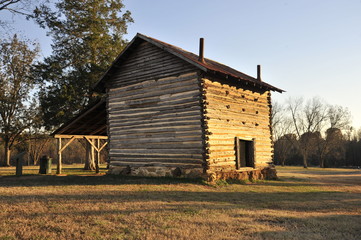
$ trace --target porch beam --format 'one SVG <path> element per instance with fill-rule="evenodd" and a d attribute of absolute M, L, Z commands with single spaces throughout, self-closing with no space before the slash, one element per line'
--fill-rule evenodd
<path fill-rule="evenodd" d="M 109 143 L 107 141 L 100 147 L 99 152 Z"/>
<path fill-rule="evenodd" d="M 57 134 L 53 136 L 55 137 L 53 138 L 74 138 L 76 139 L 81 138 L 85 138 L 85 137 L 89 139 L 108 139 L 108 136 L 91 135 L 67 135 Z"/>
<path fill-rule="evenodd" d="M 61 152 L 65 150 L 67 146 L 69 146 L 75 139 L 73 136 L 59 151 Z"/>

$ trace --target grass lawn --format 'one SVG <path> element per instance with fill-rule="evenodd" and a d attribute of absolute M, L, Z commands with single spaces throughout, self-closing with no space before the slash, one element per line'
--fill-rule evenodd
<path fill-rule="evenodd" d="M 39 167 L 24 167 L 24 177 L 14 177 L 15 168 L 0 168 L 0 239 L 195 239 L 361 239 L 361 171 L 354 169 L 326 169 L 310 168 L 306 170 L 299 167 L 277 167 L 280 181 L 264 181 L 242 184 L 227 184 L 223 182 L 216 186 L 209 185 L 199 180 L 156 178 L 128 178 L 81 171 L 81 165 L 65 165 L 62 176 L 51 175 L 47 176 L 36 175 Z M 102 174 L 106 171 L 103 167 Z"/>

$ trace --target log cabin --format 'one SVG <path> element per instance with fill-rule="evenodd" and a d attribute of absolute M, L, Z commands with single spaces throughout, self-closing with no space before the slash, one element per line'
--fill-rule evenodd
<path fill-rule="evenodd" d="M 197 178 L 202 177 L 212 181 L 218 179 L 269 179 L 276 178 L 276 173 L 272 164 L 273 150 L 271 115 L 271 91 L 282 92 L 284 91 L 261 80 L 261 68 L 259 65 L 256 78 L 204 57 L 203 39 L 200 39 L 199 56 L 172 45 L 138 33 L 120 54 L 97 83 L 94 90 L 105 95 L 105 100 L 101 100 L 53 133 L 58 139 L 83 137 L 89 140 L 98 138 L 98 146 L 93 142 L 92 146 L 100 150 L 99 137 L 107 140 L 109 173 L 137 176 L 165 176 Z M 63 149 L 60 142 L 59 150 Z M 98 119 L 93 122 L 88 119 Z"/>

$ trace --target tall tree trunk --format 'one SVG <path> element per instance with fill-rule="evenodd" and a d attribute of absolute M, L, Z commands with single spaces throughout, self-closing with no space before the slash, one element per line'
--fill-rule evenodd
<path fill-rule="evenodd" d="M 11 150 L 9 146 L 9 142 L 10 141 L 6 140 L 4 142 L 4 166 L 11 166 L 10 164 L 11 154 Z"/>
<path fill-rule="evenodd" d="M 95 170 L 95 163 L 94 158 L 95 154 L 94 153 L 94 149 L 91 144 L 87 141 L 86 142 L 86 156 L 84 170 Z M 92 138 L 91 141 L 93 141 Z"/>
<path fill-rule="evenodd" d="M 304 168 L 308 168 L 307 157 L 308 159 L 307 153 L 303 153 L 302 155 L 303 159 L 303 166 Z"/>
<path fill-rule="evenodd" d="M 281 161 L 281 166 L 284 167 L 285 166 L 285 162 L 286 158 L 285 156 L 282 156 Z"/>
<path fill-rule="evenodd" d="M 325 161 L 323 157 L 321 155 L 320 160 L 320 166 L 321 168 L 325 168 Z"/>

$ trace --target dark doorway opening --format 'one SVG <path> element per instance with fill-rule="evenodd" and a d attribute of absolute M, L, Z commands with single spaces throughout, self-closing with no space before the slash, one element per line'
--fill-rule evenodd
<path fill-rule="evenodd" d="M 254 167 L 254 140 L 250 141 L 251 140 L 246 140 L 240 139 L 237 137 L 235 138 L 236 158 L 236 165 L 237 169 L 239 169 L 243 167 Z"/>

